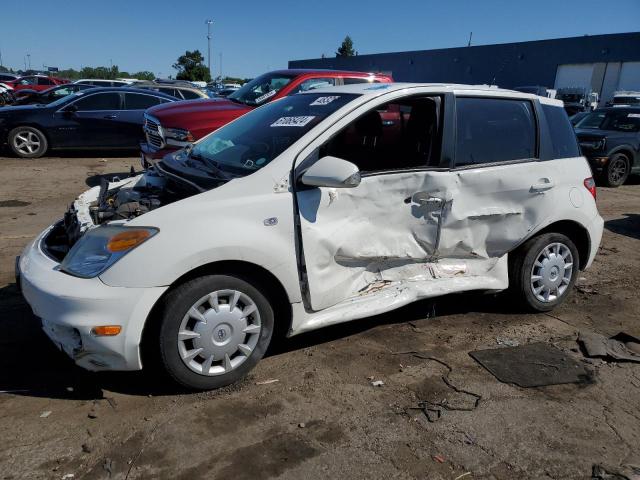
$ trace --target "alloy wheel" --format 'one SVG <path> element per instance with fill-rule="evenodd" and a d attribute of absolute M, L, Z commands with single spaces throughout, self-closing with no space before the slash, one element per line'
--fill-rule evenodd
<path fill-rule="evenodd" d="M 609 167 L 609 175 L 610 183 L 617 185 L 622 182 L 625 177 L 627 173 L 627 163 L 625 158 L 621 156 L 617 156 L 617 157 L 613 159 L 611 164 Z"/>
<path fill-rule="evenodd" d="M 14 140 L 14 147 L 19 153 L 27 155 L 35 153 L 39 149 L 41 145 L 41 141 L 39 137 L 33 132 L 24 130 L 15 135 Z"/>

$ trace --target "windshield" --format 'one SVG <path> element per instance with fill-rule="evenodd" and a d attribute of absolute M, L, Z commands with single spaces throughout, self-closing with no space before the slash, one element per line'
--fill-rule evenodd
<path fill-rule="evenodd" d="M 244 115 L 237 120 L 217 130 L 194 145 L 189 154 L 192 160 L 201 162 L 213 174 L 225 178 L 248 175 L 265 166 L 324 119 L 358 96 L 353 94 L 301 94 L 289 96 Z"/>
<path fill-rule="evenodd" d="M 593 112 L 588 115 L 577 124 L 575 128 L 608 130 L 628 132 L 636 132 L 640 131 L 640 110 L 636 111 L 617 111 Z"/>
<path fill-rule="evenodd" d="M 564 94 L 560 94 L 555 97 L 566 102 L 574 103 L 578 103 L 583 99 L 583 95 L 579 94 L 568 93 Z"/>
<path fill-rule="evenodd" d="M 273 73 L 267 73 L 252 80 L 228 96 L 227 98 L 252 106 L 261 105 L 267 102 L 275 96 L 280 90 L 291 82 L 297 76 L 293 74 Z"/>

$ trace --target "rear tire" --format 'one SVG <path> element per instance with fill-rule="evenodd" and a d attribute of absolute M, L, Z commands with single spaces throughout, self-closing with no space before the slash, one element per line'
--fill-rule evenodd
<path fill-rule="evenodd" d="M 48 148 L 48 142 L 46 136 L 37 128 L 25 126 L 13 128 L 9 133 L 8 138 L 9 146 L 16 155 L 22 158 L 30 158 L 28 159 L 38 158 L 44 155 Z"/>
<path fill-rule="evenodd" d="M 157 339 L 161 363 L 169 376 L 180 385 L 192 390 L 207 390 L 219 388 L 233 383 L 241 379 L 257 364 L 268 348 L 274 330 L 274 315 L 272 306 L 260 288 L 237 276 L 225 275 L 208 275 L 191 280 L 177 287 L 166 296 Z"/>
<path fill-rule="evenodd" d="M 547 233 L 532 238 L 523 244 L 516 252 L 510 263 L 509 275 L 511 292 L 518 302 L 524 304 L 528 310 L 540 312 L 550 311 L 564 301 L 573 289 L 579 270 L 579 255 L 575 244 L 565 235 L 558 233 Z"/>
<path fill-rule="evenodd" d="M 616 153 L 611 156 L 607 165 L 606 169 L 603 173 L 603 178 L 605 186 L 609 187 L 616 188 L 624 184 L 630 173 L 631 166 L 629 158 L 624 153 Z"/>

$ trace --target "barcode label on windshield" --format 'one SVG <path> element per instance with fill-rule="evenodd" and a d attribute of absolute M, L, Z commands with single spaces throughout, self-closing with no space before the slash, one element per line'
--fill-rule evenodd
<path fill-rule="evenodd" d="M 640 118 L 640 114 L 636 114 L 632 113 L 627 115 L 628 118 Z"/>
<path fill-rule="evenodd" d="M 295 116 L 293 117 L 282 117 L 270 125 L 272 127 L 304 127 L 316 117 L 314 116 Z"/>
<path fill-rule="evenodd" d="M 338 96 L 324 96 L 318 98 L 311 103 L 310 102 L 310 106 L 319 106 L 326 105 L 330 103 L 339 98 L 341 98 Z"/>
<path fill-rule="evenodd" d="M 269 98 L 275 95 L 277 92 L 276 90 L 272 90 L 256 98 L 255 101 L 256 103 L 260 103 Z"/>

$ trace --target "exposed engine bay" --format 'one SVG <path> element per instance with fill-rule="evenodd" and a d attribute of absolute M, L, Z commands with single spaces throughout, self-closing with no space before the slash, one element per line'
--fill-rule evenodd
<path fill-rule="evenodd" d="M 124 179 L 114 177 L 109 181 L 103 177 L 99 186 L 94 187 L 81 194 L 73 203 L 65 213 L 64 218 L 54 226 L 45 239 L 44 246 L 48 254 L 58 261 L 62 260 L 70 249 L 87 230 L 109 222 L 126 221 L 171 203 L 205 191 L 224 183 L 227 179 L 216 178 L 201 170 L 190 168 L 188 162 L 181 162 L 179 158 L 172 158 L 155 164 L 143 173 L 137 174 L 132 170 L 130 176 Z"/>

